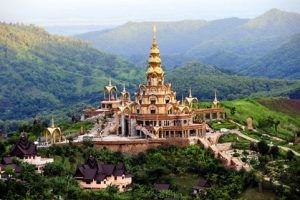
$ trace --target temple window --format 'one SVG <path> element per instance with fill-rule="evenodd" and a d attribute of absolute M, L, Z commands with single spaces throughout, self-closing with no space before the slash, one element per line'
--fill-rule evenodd
<path fill-rule="evenodd" d="M 104 184 L 106 184 L 106 181 L 104 181 Z"/>
<path fill-rule="evenodd" d="M 151 86 L 151 81 L 148 81 L 148 85 Z"/>
<path fill-rule="evenodd" d="M 151 114 L 155 114 L 156 112 L 156 110 L 155 109 L 151 109 L 150 112 Z"/>
<path fill-rule="evenodd" d="M 152 104 L 156 104 L 156 100 L 154 99 L 150 99 L 150 103 Z"/>
<path fill-rule="evenodd" d="M 91 184 L 91 181 L 86 181 L 86 184 Z"/>
<path fill-rule="evenodd" d="M 96 181 L 97 184 L 101 184 L 101 182 L 100 181 Z"/>
<path fill-rule="evenodd" d="M 116 177 L 115 175 L 114 180 L 117 180 L 117 176 Z"/>
<path fill-rule="evenodd" d="M 158 84 L 160 87 L 162 85 L 162 81 L 159 81 Z"/>
<path fill-rule="evenodd" d="M 140 112 L 139 108 L 138 110 L 137 108 L 137 114 L 141 113 Z"/>
<path fill-rule="evenodd" d="M 142 104 L 142 99 L 140 99 L 139 102 L 139 104 Z"/>

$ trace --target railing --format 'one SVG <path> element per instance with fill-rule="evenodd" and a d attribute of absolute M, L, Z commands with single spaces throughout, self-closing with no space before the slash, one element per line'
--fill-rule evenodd
<path fill-rule="evenodd" d="M 149 132 L 146 128 L 140 125 L 136 125 L 136 130 L 138 130 L 142 131 L 145 135 L 150 137 L 151 138 L 155 138 L 155 136 Z"/>

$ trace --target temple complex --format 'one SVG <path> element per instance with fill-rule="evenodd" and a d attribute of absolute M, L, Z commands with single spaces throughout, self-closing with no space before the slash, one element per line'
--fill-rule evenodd
<path fill-rule="evenodd" d="M 134 100 L 131 102 L 130 94 L 126 89 L 123 82 L 123 90 L 120 94 L 120 98 L 118 98 L 118 92 L 117 87 L 113 85 L 110 78 L 108 86 L 104 86 L 104 98 L 99 108 L 95 109 L 88 109 L 84 110 L 85 117 L 92 117 L 101 114 L 112 113 L 118 119 L 116 133 L 123 136 L 137 136 L 156 139 L 157 138 L 177 138 L 204 137 L 206 133 L 206 120 L 221 119 L 225 118 L 225 113 L 223 108 L 221 108 L 215 92 L 215 98 L 212 104 L 212 108 L 198 108 L 198 99 L 192 95 L 192 90 L 190 87 L 188 97 L 182 97 L 180 102 L 176 97 L 176 92 L 172 90 L 172 84 L 165 82 L 165 73 L 162 66 L 159 49 L 156 38 L 156 28 L 154 25 L 153 32 L 154 32 L 153 41 L 150 52 L 146 74 L 147 83 L 139 85 L 139 90 L 134 95 Z"/>
<path fill-rule="evenodd" d="M 118 187 L 120 192 L 124 192 L 126 187 L 132 183 L 132 175 L 126 174 L 125 167 L 123 163 L 118 163 L 117 165 L 102 163 L 104 162 L 98 162 L 93 156 L 89 156 L 86 163 L 77 168 L 76 172 L 74 176 L 79 182 L 81 189 L 105 189 L 110 185 L 114 185 Z"/>
<path fill-rule="evenodd" d="M 28 141 L 27 133 L 22 132 L 21 135 L 20 139 L 17 142 L 12 148 L 10 155 L 18 158 L 22 160 L 20 161 L 26 162 L 35 166 L 35 168 L 38 173 L 42 173 L 44 166 L 48 163 L 52 163 L 54 159 L 50 158 L 43 158 L 37 154 L 37 146 L 32 143 Z"/>

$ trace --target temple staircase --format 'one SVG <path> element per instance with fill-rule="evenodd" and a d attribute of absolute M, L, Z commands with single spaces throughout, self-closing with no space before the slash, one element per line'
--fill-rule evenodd
<path fill-rule="evenodd" d="M 156 138 L 153 134 L 152 134 L 144 127 L 140 125 L 136 125 L 136 130 L 138 130 L 142 132 L 143 132 L 143 133 L 147 138 L 147 136 L 153 139 Z"/>

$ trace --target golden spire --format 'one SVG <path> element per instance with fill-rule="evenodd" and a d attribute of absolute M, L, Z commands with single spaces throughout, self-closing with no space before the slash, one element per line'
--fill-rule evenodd
<path fill-rule="evenodd" d="M 153 30 L 153 46 L 156 46 L 157 45 L 156 38 L 156 26 L 154 23 Z"/>
<path fill-rule="evenodd" d="M 180 105 L 184 106 L 184 102 L 183 93 L 182 95 L 182 104 Z"/>
<path fill-rule="evenodd" d="M 157 43 L 156 38 L 156 25 L 154 25 L 153 28 L 153 41 L 152 46 L 150 50 L 150 55 L 148 59 L 148 69 L 146 75 L 147 73 L 147 79 L 151 79 L 152 75 L 155 74 L 155 76 L 158 76 L 159 81 L 163 82 L 164 78 L 164 72 L 162 68 L 160 54 Z"/>
<path fill-rule="evenodd" d="M 109 86 L 112 86 L 111 81 L 111 76 L 109 79 Z"/>

